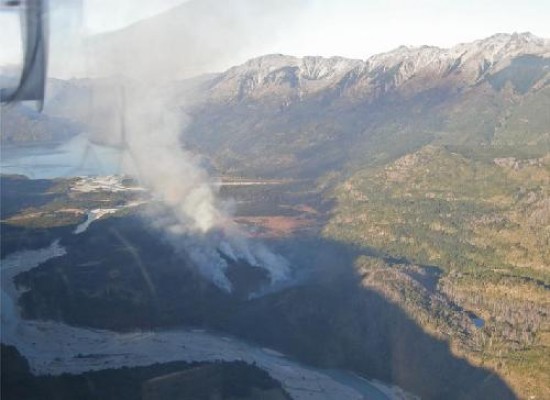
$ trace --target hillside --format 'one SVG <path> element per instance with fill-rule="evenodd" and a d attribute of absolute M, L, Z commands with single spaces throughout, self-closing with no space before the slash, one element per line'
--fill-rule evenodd
<path fill-rule="evenodd" d="M 412 48 L 402 46 L 390 52 L 373 56 L 366 60 L 270 55 L 259 57 L 221 73 L 173 82 L 165 101 L 175 107 L 182 107 L 191 117 L 191 122 L 182 133 L 182 145 L 208 157 L 219 171 L 256 176 L 291 177 L 320 177 L 328 173 L 345 171 L 366 165 L 380 165 L 427 145 L 495 145 L 510 156 L 521 147 L 539 153 L 550 150 L 550 114 L 546 111 L 550 106 L 550 40 L 539 38 L 529 33 L 500 34 L 447 49 L 427 46 Z M 43 142 L 70 136 L 64 125 L 51 127 L 49 120 L 87 127 L 103 117 L 90 107 L 103 107 L 104 89 L 113 83 L 108 79 L 65 81 L 49 80 L 45 117 L 14 113 L 14 123 L 7 123 L 2 136 L 5 143 Z M 187 31 L 191 6 L 193 13 L 205 11 L 192 1 L 169 14 L 93 39 L 97 46 L 118 48 L 118 43 L 140 42 L 168 19 L 187 15 L 181 24 L 161 32 Z M 181 59 L 176 63 L 156 63 L 186 72 L 196 60 Z M 110 137 L 119 138 L 120 132 L 101 132 L 100 140 Z M 179 48 L 166 38 L 151 38 L 173 48 Z M 177 58 L 178 51 L 171 51 L 172 56 Z"/>
<path fill-rule="evenodd" d="M 331 203 L 319 199 L 320 194 L 303 182 L 278 182 L 271 185 L 227 185 L 221 195 L 233 197 L 238 205 L 236 217 L 255 228 L 253 232 L 264 237 L 271 247 L 288 257 L 296 273 L 297 283 L 258 297 L 248 297 L 253 281 L 261 282 L 260 269 L 233 264 L 228 272 L 236 290 L 229 294 L 201 277 L 187 255 L 175 252 L 138 212 L 141 207 L 129 208 L 141 194 L 122 190 L 120 186 L 92 185 L 94 181 L 81 178 L 52 180 L 33 180 L 5 176 L 1 178 L 3 217 L 1 225 L 2 250 L 9 254 L 19 250 L 42 248 L 58 238 L 68 253 L 15 276 L 15 283 L 23 292 L 19 300 L 23 316 L 29 319 L 62 321 L 76 326 L 123 331 L 161 331 L 181 326 L 205 329 L 249 341 L 289 355 L 307 364 L 322 368 L 349 370 L 361 375 L 394 384 L 426 399 L 485 399 L 492 396 L 502 399 L 515 399 L 512 389 L 490 370 L 470 364 L 450 351 L 446 342 L 427 333 L 401 307 L 373 289 L 362 285 L 354 263 L 360 254 L 369 254 L 384 263 L 387 257 L 369 252 L 359 252 L 342 242 L 319 237 L 317 228 L 324 222 L 326 209 Z M 116 213 L 107 214 L 95 221 L 84 231 L 76 234 L 86 211 L 96 207 L 120 208 Z M 308 225 L 286 230 L 268 229 L 282 223 L 302 222 Z M 70 190 L 75 187 L 92 191 Z"/>
<path fill-rule="evenodd" d="M 132 210 L 99 220 L 78 239 L 71 232 L 85 219 L 86 210 L 102 205 L 116 207 L 135 198 L 108 192 L 71 196 L 66 181 L 27 181 L 19 177 L 3 178 L 2 253 L 43 246 L 59 236 L 70 249 L 67 255 L 16 277 L 19 284 L 28 288 L 20 300 L 27 317 L 63 320 L 78 325 L 121 330 L 189 324 L 223 331 L 275 348 L 317 366 L 348 369 L 397 384 L 425 398 L 550 398 L 550 112 L 550 40 L 526 34 L 500 34 L 447 49 L 432 47 L 402 48 L 364 60 L 276 55 L 261 56 L 221 73 L 173 83 L 170 106 L 182 108 L 192 118 L 181 134 L 182 146 L 206 156 L 218 174 L 233 176 L 233 182 L 262 182 L 258 185 L 226 185 L 220 195 L 235 198 L 236 219 L 285 254 L 300 269 L 300 285 L 250 300 L 247 281 L 263 277 L 236 273 L 231 278 L 245 286 L 239 296 L 226 296 L 194 274 L 187 260 L 181 261 Z M 48 118 L 62 116 L 86 123 L 86 115 L 73 99 L 92 93 L 95 82 L 56 82 Z M 167 14 L 100 38 L 118 48 L 133 39 L 142 40 L 168 18 Z M 134 265 L 136 253 L 160 290 L 152 296 Z M 127 252 L 119 234 L 129 237 L 138 250 Z M 21 122 L 22 134 L 36 140 L 26 122 Z M 189 65 L 200 67 L 200 58 Z"/>
<path fill-rule="evenodd" d="M 304 176 L 317 177 L 333 170 L 388 162 L 428 144 L 492 145 L 549 149 L 550 143 L 548 108 L 550 104 L 550 41 L 527 34 L 501 34 L 448 49 L 430 47 L 412 48 L 401 47 L 389 53 L 373 56 L 365 61 L 314 57 L 297 58 L 279 55 L 264 56 L 228 70 L 203 85 L 202 100 L 191 112 L 193 119 L 183 138 L 184 143 L 211 157 L 221 170 L 233 170 L 251 174 Z"/>
<path fill-rule="evenodd" d="M 6 107 L 2 106 L 1 129 L 0 140 L 3 146 L 11 146 L 34 145 L 45 144 L 49 145 L 64 142 L 80 132 L 79 128 L 76 124 L 64 119 L 42 114 L 29 107 L 18 105 L 13 107 Z"/>
<path fill-rule="evenodd" d="M 396 259 L 406 259 L 414 264 L 404 268 L 367 258 L 359 259 L 356 265 L 366 287 L 373 288 L 402 307 L 429 332 L 437 337 L 448 338 L 453 349 L 473 362 L 493 368 L 505 377 L 523 398 L 545 398 L 549 396 L 550 346 L 550 304 L 548 294 L 550 284 L 550 152 L 543 157 L 499 157 L 490 146 L 465 153 L 461 147 L 441 147 L 427 146 L 388 165 L 361 170 L 336 190 L 337 206 L 323 234 L 343 242 L 380 249 Z"/>

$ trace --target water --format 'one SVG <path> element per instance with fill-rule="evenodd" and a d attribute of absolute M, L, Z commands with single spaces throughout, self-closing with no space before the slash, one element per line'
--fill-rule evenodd
<path fill-rule="evenodd" d="M 347 371 L 328 371 L 305 366 L 269 349 L 263 349 L 236 339 L 205 331 L 175 330 L 119 334 L 107 331 L 78 328 L 51 321 L 30 321 L 22 319 L 16 304 L 19 293 L 12 283 L 16 274 L 29 270 L 50 259 L 65 254 L 65 250 L 55 241 L 50 247 L 40 250 L 19 252 L 2 260 L 1 276 L 2 324 L 2 342 L 14 345 L 28 360 L 34 372 L 44 374 L 76 373 L 107 368 L 142 365 L 180 360 L 185 361 L 243 360 L 255 364 L 269 372 L 297 400 L 315 398 L 360 400 L 366 398 L 377 400 L 400 399 L 406 396 L 398 389 L 376 384 Z M 100 146 L 90 143 L 85 136 L 81 135 L 62 145 L 56 146 L 10 147 L 1 149 L 0 167 L 3 174 L 21 174 L 33 179 L 49 179 L 62 177 L 114 175 L 120 173 L 125 154 L 119 149 Z M 88 215 L 88 220 L 77 228 L 76 234 L 85 230 L 96 217 L 93 212 Z M 95 357 L 78 357 L 79 354 L 93 354 Z"/>
<path fill-rule="evenodd" d="M 32 269 L 52 258 L 63 256 L 66 252 L 64 248 L 59 245 L 59 241 L 54 241 L 50 246 L 42 249 L 22 251 L 11 254 L 0 261 L 0 274 L 1 300 L 2 298 L 1 308 L 2 342 L 6 335 L 18 326 L 21 320 L 21 316 L 18 308 L 16 304 L 19 292 L 15 287 L 13 280 L 15 276 L 21 273 Z"/>
<path fill-rule="evenodd" d="M 477 317 L 476 318 L 472 318 L 472 321 L 475 327 L 479 329 L 483 328 L 485 324 L 485 323 L 484 319 Z"/>
<path fill-rule="evenodd" d="M 112 175 L 120 173 L 125 156 L 124 152 L 117 148 L 102 146 L 90 142 L 85 135 L 79 135 L 66 143 L 56 146 L 3 146 L 1 150 L 0 169 L 2 174 L 21 174 L 33 179 L 50 179 L 62 177 L 87 176 L 97 176 Z"/>
<path fill-rule="evenodd" d="M 93 222 L 105 215 L 115 213 L 119 209 L 97 209 L 87 212 L 87 220 L 78 225 L 73 233 L 76 234 L 80 234 L 84 232 L 88 229 L 92 222 Z"/>
<path fill-rule="evenodd" d="M 482 318 L 481 318 L 472 312 L 468 310 L 467 314 L 475 328 L 480 329 L 484 327 L 485 325 L 485 320 Z"/>

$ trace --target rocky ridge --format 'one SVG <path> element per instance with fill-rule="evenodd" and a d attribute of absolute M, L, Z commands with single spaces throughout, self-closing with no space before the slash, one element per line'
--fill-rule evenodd
<path fill-rule="evenodd" d="M 218 76 L 210 87 L 210 98 L 228 101 L 242 100 L 248 97 L 255 99 L 267 96 L 291 95 L 298 99 L 329 89 L 337 89 L 341 94 L 356 95 L 360 92 L 384 92 L 404 86 L 411 82 L 431 85 L 437 81 L 452 81 L 463 86 L 473 86 L 507 68 L 519 57 L 527 57 L 542 68 L 540 79 L 546 82 L 550 79 L 550 40 L 541 38 L 528 33 L 499 34 L 469 43 L 460 44 L 448 49 L 430 46 L 412 47 L 402 46 L 389 52 L 375 55 L 365 60 L 348 59 L 340 57 L 305 57 L 301 58 L 276 54 L 255 58 Z"/>

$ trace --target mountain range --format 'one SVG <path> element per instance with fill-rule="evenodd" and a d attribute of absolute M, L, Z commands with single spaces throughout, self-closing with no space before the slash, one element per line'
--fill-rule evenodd
<path fill-rule="evenodd" d="M 201 88 L 202 100 L 190 111 L 193 119 L 184 136 L 184 142 L 211 156 L 221 169 L 237 169 L 249 164 L 249 172 L 314 176 L 352 164 L 377 163 L 388 161 L 429 143 L 454 145 L 547 146 L 550 141 L 550 116 L 545 110 L 550 109 L 550 41 L 528 33 L 518 34 L 498 34 L 486 39 L 445 49 L 425 46 L 418 48 L 401 47 L 391 52 L 373 56 L 365 61 L 334 58 L 311 57 L 299 58 L 280 55 L 270 55 L 254 59 L 205 81 Z"/>
<path fill-rule="evenodd" d="M 434 47 L 403 47 L 362 60 L 274 55 L 259 57 L 221 73 L 174 82 L 170 104 L 183 107 L 192 118 L 182 135 L 182 144 L 208 157 L 219 170 L 253 175 L 319 177 L 328 172 L 389 161 L 428 144 L 473 146 L 524 147 L 548 149 L 550 116 L 547 111 L 550 107 L 550 40 L 539 38 L 530 33 L 495 34 L 488 38 L 446 49 Z M 82 124 L 89 122 L 85 109 L 98 79 L 64 81 L 50 80 L 49 100 L 46 104 L 46 115 Z M 33 141 L 59 137 L 67 129 L 49 127 L 41 138 L 9 124 L 2 134 L 2 142 Z M 138 23 L 131 31 L 140 31 Z"/>
<path fill-rule="evenodd" d="M 501 376 L 519 398 L 549 398 L 550 336 L 548 293 L 550 282 L 550 41 L 528 33 L 500 34 L 447 49 L 432 47 L 403 47 L 362 60 L 271 55 L 255 58 L 224 72 L 171 82 L 164 99 L 168 107 L 189 115 L 189 122 L 181 132 L 182 146 L 207 158 L 218 174 L 245 177 L 304 178 L 292 182 L 303 191 L 320 197 L 314 202 L 297 197 L 283 208 L 285 214 L 306 210 L 320 228 L 312 234 L 317 245 L 306 257 L 311 265 L 319 249 L 329 243 L 342 248 L 330 263 L 337 276 L 347 263 L 354 282 L 332 280 L 278 293 L 223 316 L 235 316 L 235 333 L 259 339 L 289 352 L 311 357 L 389 379 L 427 398 L 451 398 L 447 388 L 458 398 L 476 398 L 460 392 L 454 365 L 436 362 L 432 338 L 460 360 Z M 45 115 L 32 121 L 44 129 L 30 129 L 25 121 L 34 116 L 23 107 L 5 109 L 17 115 L 2 133 L 2 143 L 45 142 L 68 136 L 55 124 L 42 124 L 41 118 L 83 128 L 88 123 L 86 109 L 96 89 L 111 81 L 89 79 L 74 81 L 51 80 Z M 145 40 L 150 26 L 158 26 L 157 19 L 97 38 L 97 46 L 115 49 L 129 40 Z M 253 210 L 262 200 L 268 202 L 260 217 L 276 217 L 282 194 L 252 191 L 243 203 Z M 397 373 L 392 357 L 414 362 L 418 375 Z M 431 341 L 418 348 L 416 328 Z M 436 372 L 441 373 L 435 389 L 425 384 Z M 216 314 L 205 313 L 216 327 L 221 327 Z M 355 259 L 356 248 L 370 256 Z M 35 287 L 36 304 L 44 304 Z M 396 315 L 406 329 L 391 321 Z M 254 329 L 242 329 L 242 323 L 254 325 Z M 299 246 L 300 234 L 290 239 Z M 493 382 L 484 376 L 475 382 Z M 477 398 L 492 397 L 478 391 Z M 379 346 L 382 337 L 389 343 Z M 103 132 L 117 137 L 119 132 Z"/>

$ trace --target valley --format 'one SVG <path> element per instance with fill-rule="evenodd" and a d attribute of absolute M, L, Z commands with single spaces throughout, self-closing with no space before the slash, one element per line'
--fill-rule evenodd
<path fill-rule="evenodd" d="M 192 272 L 193 265 L 181 266 L 182 259 L 172 256 L 169 248 L 150 237 L 143 220 L 123 215 L 93 222 L 82 232 L 71 231 L 61 239 L 67 250 L 57 242 L 46 248 L 35 250 L 17 250 L 2 260 L 2 310 L 3 342 L 17 347 L 29 361 L 33 373 L 61 374 L 87 374 L 88 379 L 115 379 L 121 372 L 109 368 L 128 367 L 128 374 L 136 374 L 135 366 L 163 363 L 149 368 L 148 375 L 175 368 L 167 363 L 184 360 L 191 362 L 201 361 L 238 360 L 257 365 L 279 381 L 294 399 L 308 398 L 320 393 L 329 398 L 362 398 L 363 394 L 375 399 L 402 399 L 413 398 L 399 389 L 366 381 L 346 373 L 329 372 L 301 366 L 273 350 L 256 348 L 234 338 L 214 332 L 208 334 L 202 329 L 182 329 L 180 325 L 200 327 L 220 327 L 225 313 L 229 313 L 244 302 L 237 291 L 233 297 L 223 293 L 212 284 L 207 289 Z M 121 189 L 122 180 L 108 178 L 88 179 L 76 178 L 70 181 L 58 181 L 53 193 L 64 194 L 63 188 L 93 196 L 94 201 L 111 202 L 110 195 L 129 191 Z M 124 260 L 116 260 L 120 245 L 131 246 L 138 248 L 140 261 L 149 268 L 148 277 L 154 286 L 144 287 L 131 270 L 135 267 Z M 3 187 L 35 187 L 41 183 L 20 177 L 2 177 Z M 93 241 L 116 228 L 115 234 L 98 244 L 101 248 L 84 248 L 92 243 L 86 238 L 81 244 L 75 238 L 92 233 Z M 42 230 L 52 222 L 43 213 L 33 212 L 25 220 L 38 220 Z M 59 388 L 81 377 L 63 375 L 48 385 Z M 46 378 L 33 379 L 26 371 L 29 387 L 48 386 Z M 74 263 L 81 257 L 88 260 L 91 254 L 102 254 L 103 262 Z M 137 240 L 158 242 L 145 253 Z M 172 309 L 183 300 L 192 300 L 191 308 Z M 20 294 L 23 316 L 35 321 L 20 320 L 17 298 Z M 188 289 L 170 292 L 175 280 Z M 161 267 L 167 256 L 172 258 L 173 267 Z M 112 249 L 107 243 L 118 237 L 122 241 Z M 105 182 L 114 183 L 117 191 L 105 190 Z M 106 289 L 102 272 L 107 272 L 111 282 Z M 54 266 L 56 272 L 43 275 L 41 271 L 49 269 L 48 265 Z M 66 322 L 96 329 L 76 328 L 61 323 Z M 106 370 L 103 375 L 86 373 L 91 370 Z M 124 331 L 118 334 L 96 328 L 106 328 Z M 126 218 L 123 225 L 109 220 L 117 218 Z M 203 302 L 202 307 L 193 311 L 200 296 Z M 94 234 L 94 227 L 109 223 L 111 228 L 103 226 Z M 56 282 L 59 271 L 64 277 L 63 282 Z M 185 390 L 200 391 L 200 384 Z M 111 325 L 113 315 L 117 315 L 117 325 Z M 229 364 L 221 364 L 220 368 L 236 368 Z M 180 363 L 179 371 L 191 368 Z M 143 256 L 149 253 L 156 258 L 149 260 Z M 36 229 L 37 223 L 26 227 L 31 230 Z M 48 282 L 43 281 L 44 276 L 55 279 Z M 54 338 L 57 345 L 52 347 L 50 338 Z M 66 221 L 73 229 L 76 222 Z M 156 288 L 162 288 L 165 293 L 156 292 Z M 130 192 L 136 192 L 135 187 L 130 185 Z M 195 319 L 209 317 L 208 321 Z M 151 308 L 149 313 L 143 308 Z"/>
<path fill-rule="evenodd" d="M 168 244 L 163 242 L 138 214 L 139 207 L 119 211 L 92 222 L 85 231 L 75 236 L 73 232 L 84 216 L 69 222 L 60 242 L 68 253 L 15 277 L 15 285 L 23 290 L 20 301 L 23 316 L 32 320 L 52 320 L 95 329 L 111 329 L 123 332 L 187 326 L 221 332 L 277 350 L 317 367 L 351 369 L 380 380 L 393 383 L 423 397 L 468 395 L 472 398 L 484 398 L 485 393 L 499 393 L 500 398 L 514 398 L 509 389 L 488 371 L 470 365 L 451 354 L 445 342 L 427 335 L 410 317 L 372 288 L 361 285 L 355 264 L 357 257 L 375 257 L 378 261 L 392 258 L 375 249 L 359 250 L 319 236 L 319 230 L 300 231 L 286 235 L 266 235 L 269 244 L 292 261 L 295 283 L 254 299 L 247 298 L 251 281 L 261 285 L 262 279 L 249 267 L 235 265 L 229 275 L 237 286 L 233 295 L 228 296 L 193 272 L 193 263 L 177 256 Z M 320 193 L 294 184 L 227 186 L 237 203 L 236 218 L 264 217 L 311 218 L 312 209 L 317 210 L 318 224 L 328 217 L 329 204 Z M 41 206 L 50 209 L 55 205 L 76 208 L 75 200 L 88 207 L 100 203 L 107 207 L 135 201 L 139 191 L 110 191 L 103 188 L 89 192 L 69 191 L 75 198 L 62 201 L 68 187 L 82 187 L 82 180 L 59 181 L 50 188 L 51 203 Z M 38 229 L 50 230 L 51 220 L 35 210 L 25 222 L 27 235 Z M 16 186 L 27 191 L 42 182 L 15 178 L 2 178 L 4 187 Z M 23 249 L 30 243 L 15 242 L 14 252 Z M 431 362 L 423 359 L 423 352 L 431 352 Z M 244 200 L 254 198 L 254 207 L 249 208 Z M 409 340 L 416 343 L 415 349 L 404 347 Z M 76 329 L 72 337 L 88 337 Z M 455 371 L 462 378 L 450 377 L 449 370 Z M 421 384 L 428 376 L 432 377 L 430 385 Z M 4 220 L 3 232 L 11 224 Z M 55 329 L 51 335 L 62 337 Z M 49 330 L 59 326 L 52 322 Z M 11 236 L 3 234 L 3 241 Z"/>
<path fill-rule="evenodd" d="M 66 339 L 55 351 L 45 348 L 33 354 L 31 339 L 8 337 L 30 364 L 31 370 L 80 373 L 95 369 L 164 363 L 153 368 L 172 370 L 168 362 L 215 362 L 223 355 L 224 364 L 212 366 L 216 377 L 227 362 L 244 361 L 266 371 L 291 398 L 367 398 L 382 387 L 382 398 L 542 400 L 550 397 L 550 82 L 550 41 L 528 33 L 500 34 L 450 48 L 405 46 L 362 60 L 333 57 L 294 57 L 276 54 L 258 57 L 219 73 L 174 82 L 163 94 L 168 106 L 189 118 L 178 133 L 183 154 L 205 170 L 185 169 L 173 182 L 199 182 L 207 176 L 206 186 L 242 232 L 242 238 L 285 258 L 291 271 L 284 281 L 272 282 L 268 270 L 219 246 L 214 249 L 232 291 L 223 290 L 201 270 L 196 255 L 210 243 L 226 243 L 230 230 L 180 231 L 175 244 L 162 223 L 177 220 L 176 209 L 166 209 L 159 194 L 145 188 L 135 179 L 117 175 L 125 144 L 121 132 L 78 134 L 86 119 L 75 107 L 103 84 L 89 80 L 52 83 L 50 117 L 45 121 L 24 109 L 16 109 L 1 140 L 23 155 L 2 163 L 1 190 L 1 265 L 23 255 L 53 249 L 58 257 L 28 263 L 10 277 L 20 298 L 13 304 L 32 337 L 43 334 Z M 26 145 L 50 143 L 48 149 L 34 154 Z M 190 346 L 174 351 L 182 339 Z M 260 380 L 261 371 L 247 370 Z"/>

